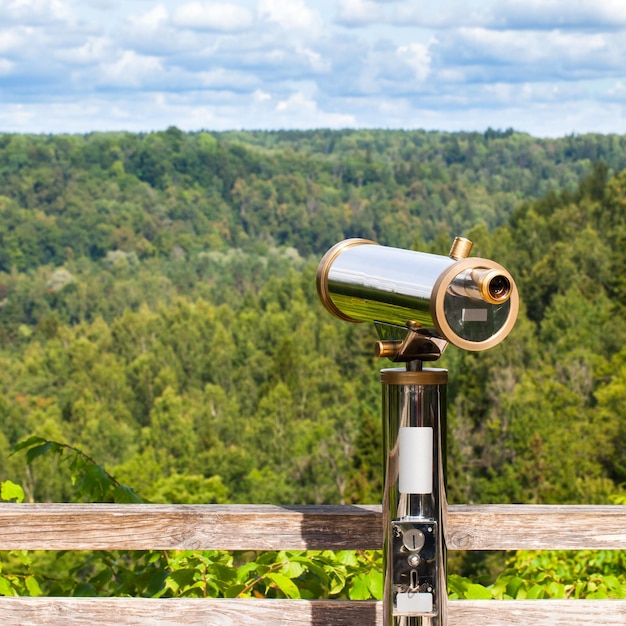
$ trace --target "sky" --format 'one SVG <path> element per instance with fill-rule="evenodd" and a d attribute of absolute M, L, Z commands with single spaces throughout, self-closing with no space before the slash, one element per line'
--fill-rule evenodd
<path fill-rule="evenodd" d="M 67 133 L 114 130 L 149 131 L 175 126 L 183 130 L 354 128 L 385 128 L 480 131 L 511 128 L 544 138 L 591 132 L 626 134 L 626 0 L 235 0 L 174 2 L 169 0 L 0 0 L 0 132 Z"/>

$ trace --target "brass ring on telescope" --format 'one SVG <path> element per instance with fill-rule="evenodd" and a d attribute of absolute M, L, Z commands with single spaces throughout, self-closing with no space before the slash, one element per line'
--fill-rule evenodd
<path fill-rule="evenodd" d="M 360 320 L 356 320 L 346 315 L 335 306 L 330 297 L 328 289 L 328 275 L 331 266 L 335 260 L 342 252 L 351 247 L 366 244 L 380 245 L 375 242 L 370 240 L 358 238 L 352 238 L 341 241 L 328 250 L 322 258 L 318 267 L 316 278 L 316 285 L 319 298 L 326 309 L 333 315 L 345 321 L 356 323 L 360 323 Z"/>
<path fill-rule="evenodd" d="M 442 337 L 457 347 L 470 351 L 486 350 L 500 343 L 511 331 L 516 321 L 519 310 L 519 296 L 516 284 L 509 272 L 502 266 L 488 259 L 474 257 L 461 260 L 449 266 L 437 279 L 433 287 L 435 297 L 431 299 L 431 316 L 436 327 Z M 511 290 L 508 300 L 510 304 L 510 310 L 508 318 L 503 326 L 493 335 L 484 341 L 476 342 L 463 339 L 451 328 L 446 319 L 444 308 L 444 300 L 447 293 L 448 286 L 457 275 L 468 269 L 478 269 L 495 270 L 509 281 Z"/>
<path fill-rule="evenodd" d="M 426 368 L 420 371 L 410 371 L 400 368 L 388 368 L 380 371 L 380 379 L 383 384 L 392 385 L 445 385 L 448 381 L 448 372 L 444 369 Z"/>

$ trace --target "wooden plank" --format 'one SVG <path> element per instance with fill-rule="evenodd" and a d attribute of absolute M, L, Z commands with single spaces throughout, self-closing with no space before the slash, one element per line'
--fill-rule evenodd
<path fill-rule="evenodd" d="M 101 504 L 0 504 L 0 550 L 22 549 L 37 550 L 190 549 L 256 550 L 301 549 L 378 549 L 382 543 L 382 521 L 379 507 L 355 506 L 196 505 Z"/>
<path fill-rule="evenodd" d="M 0 623 L 4 626 L 83 626 L 94 623 L 99 626 L 138 625 L 163 626 L 167 625 L 228 626 L 363 626 L 382 624 L 382 608 L 379 602 L 322 601 L 246 599 L 158 599 L 132 598 L 0 598 Z"/>
<path fill-rule="evenodd" d="M 626 506 L 532 505 L 463 505 L 450 507 L 446 527 L 446 539 L 448 550 L 520 550 L 569 549 L 573 550 L 626 549 Z"/>
<path fill-rule="evenodd" d="M 483 626 L 566 626 L 579 625 L 624 626 L 626 622 L 626 601 L 620 600 L 559 600 L 467 601 L 452 601 L 448 603 L 448 626 L 473 626 L 479 624 Z"/>
<path fill-rule="evenodd" d="M 144 505 L 76 504 L 0 504 L 0 547 L 5 550 L 16 549 L 80 550 L 85 549 L 245 549 L 264 550 L 287 549 L 379 549 L 382 545 L 382 519 L 379 506 L 302 506 L 242 505 Z M 449 507 L 446 522 L 447 547 L 451 550 L 586 549 L 626 549 L 626 506 L 488 505 L 458 505 Z"/>
<path fill-rule="evenodd" d="M 382 603 L 376 602 L 225 599 L 156 599 L 134 598 L 15 598 L 0 598 L 0 623 L 4 626 L 83 626 L 89 624 L 112 626 L 135 624 L 158 626 L 173 625 L 230 626 L 265 626 L 270 625 L 310 626 L 382 626 Z M 623 626 L 626 622 L 626 600 L 532 600 L 528 601 L 453 601 L 448 603 L 448 626 L 469 626 L 479 624 L 483 626 L 528 626 L 570 626 L 574 624 L 600 624 L 604 626 Z"/>

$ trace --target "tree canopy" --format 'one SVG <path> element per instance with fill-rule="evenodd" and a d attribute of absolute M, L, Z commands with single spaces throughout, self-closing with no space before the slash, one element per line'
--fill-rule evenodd
<path fill-rule="evenodd" d="M 449 498 L 459 502 L 603 502 L 626 481 L 623 406 L 626 285 L 624 273 L 626 137 L 592 135 L 542 141 L 517 132 L 457 133 L 381 131 L 186 133 L 172 128 L 152 134 L 96 133 L 84 136 L 0 135 L 0 355 L 1 475 L 21 479 L 31 500 L 61 500 L 70 497 L 60 468 L 43 458 L 26 473 L 18 458 L 6 454 L 17 442 L 33 434 L 76 444 L 154 500 L 317 503 L 378 501 L 381 488 L 379 394 L 372 328 L 338 322 L 323 312 L 314 290 L 316 264 L 326 248 L 347 236 L 363 236 L 383 243 L 446 254 L 453 235 L 466 235 L 475 242 L 474 252 L 505 264 L 519 283 L 523 307 L 516 330 L 502 346 L 481 355 L 449 349 L 441 363 L 450 369 Z"/>

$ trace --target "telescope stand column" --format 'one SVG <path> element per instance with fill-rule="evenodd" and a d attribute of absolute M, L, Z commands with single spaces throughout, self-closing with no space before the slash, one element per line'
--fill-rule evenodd
<path fill-rule="evenodd" d="M 447 371 L 440 369 L 420 369 L 416 371 L 401 369 L 383 369 L 381 373 L 383 396 L 383 422 L 385 465 L 385 479 L 383 509 L 385 531 L 384 546 L 385 570 L 384 626 L 446 626 L 447 616 L 446 562 L 444 537 L 446 500 L 444 471 L 445 457 L 445 418 Z M 412 362 L 409 366 L 422 365 Z"/>

